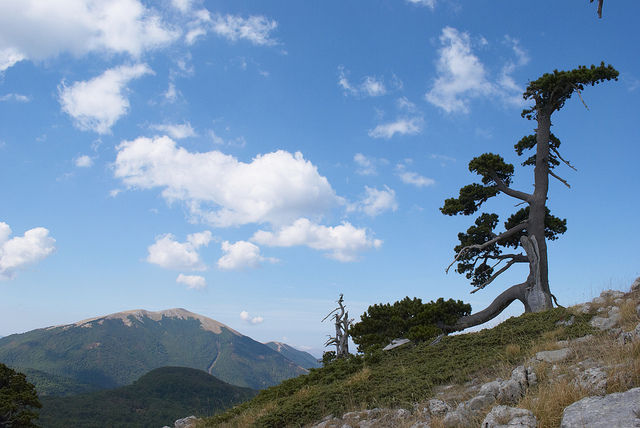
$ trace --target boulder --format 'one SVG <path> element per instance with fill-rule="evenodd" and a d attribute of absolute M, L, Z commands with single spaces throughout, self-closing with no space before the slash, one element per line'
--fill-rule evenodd
<path fill-rule="evenodd" d="M 607 381 L 607 375 L 604 369 L 600 367 L 592 367 L 580 372 L 573 382 L 593 394 L 603 395 L 606 393 Z"/>
<path fill-rule="evenodd" d="M 197 417 L 193 416 L 188 416 L 188 417 L 176 420 L 174 424 L 174 428 L 194 428 L 198 419 Z"/>
<path fill-rule="evenodd" d="M 631 286 L 631 292 L 640 291 L 640 277 L 639 277 L 635 279 L 635 280 Z"/>
<path fill-rule="evenodd" d="M 572 404 L 564 410 L 561 424 L 561 428 L 580 428 L 587 427 L 591 428 L 634 427 L 640 427 L 640 388 L 635 388 L 625 392 L 611 394 L 600 397 L 588 397 Z"/>
<path fill-rule="evenodd" d="M 532 412 L 526 409 L 510 407 L 508 406 L 501 405 L 493 408 L 485 418 L 481 426 L 483 428 L 504 428 L 508 427 L 531 428 L 537 428 L 537 421 Z"/>
<path fill-rule="evenodd" d="M 408 339 L 404 339 L 398 338 L 400 339 L 395 339 L 389 344 L 383 348 L 383 351 L 387 351 L 404 345 L 410 342 L 410 340 Z"/>
<path fill-rule="evenodd" d="M 501 384 L 503 381 L 500 379 L 494 381 L 483 384 L 480 388 L 479 393 L 481 395 L 490 395 L 494 397 L 497 397 Z"/>
<path fill-rule="evenodd" d="M 430 399 L 428 405 L 429 411 L 432 415 L 437 416 L 441 416 L 445 414 L 451 410 L 451 407 L 445 402 L 441 400 L 437 399 Z"/>
<path fill-rule="evenodd" d="M 571 354 L 571 350 L 568 348 L 561 348 L 563 349 L 548 351 L 542 351 L 537 353 L 535 357 L 537 360 L 546 362 L 551 363 L 559 362 L 567 359 Z"/>
<path fill-rule="evenodd" d="M 615 312 L 607 318 L 603 317 L 594 317 L 590 322 L 591 326 L 597 328 L 601 330 L 609 330 L 616 326 L 620 320 L 620 316 L 619 312 Z"/>

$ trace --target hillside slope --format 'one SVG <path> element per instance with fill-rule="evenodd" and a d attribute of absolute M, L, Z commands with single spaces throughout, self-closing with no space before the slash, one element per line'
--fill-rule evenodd
<path fill-rule="evenodd" d="M 314 368 L 318 368 L 322 366 L 316 357 L 306 352 L 298 350 L 291 346 L 281 342 L 272 341 L 264 344 L 283 355 L 286 358 L 292 361 L 302 367 L 307 369 Z"/>
<path fill-rule="evenodd" d="M 173 425 L 173 421 L 185 414 L 201 416 L 210 416 L 254 396 L 257 391 L 228 384 L 200 370 L 178 367 L 163 367 L 149 372 L 130 385 L 114 389 L 67 397 L 45 397 L 41 399 L 43 407 L 40 413 L 40 424 L 45 427 L 97 427 L 116 426 L 139 427 L 159 427 L 165 425 Z"/>
<path fill-rule="evenodd" d="M 28 372 L 35 370 L 63 379 L 72 384 L 80 384 L 98 388 L 112 388 L 129 384 L 151 370 L 162 366 L 181 366 L 203 370 L 230 384 L 257 389 L 277 384 L 283 380 L 305 373 L 305 369 L 295 364 L 267 346 L 237 332 L 229 327 L 214 320 L 178 308 L 157 312 L 139 310 L 123 312 L 81 321 L 74 324 L 45 328 L 0 338 L 0 361 L 14 368 Z M 38 389 L 41 385 L 41 379 L 30 377 Z M 52 390 L 43 387 L 43 392 Z"/>
<path fill-rule="evenodd" d="M 605 292 L 592 302 L 573 308 L 558 308 L 538 313 L 530 313 L 508 319 L 496 327 L 477 332 L 444 337 L 438 344 L 419 343 L 406 345 L 387 352 L 378 351 L 332 362 L 324 367 L 261 392 L 253 399 L 222 414 L 204 421 L 204 426 L 251 426 L 264 427 L 305 426 L 323 420 L 318 426 L 326 427 L 359 426 L 360 422 L 370 427 L 407 426 L 430 421 L 432 427 L 453 426 L 444 424 L 443 418 L 461 416 L 469 408 L 473 410 L 473 422 L 461 426 L 479 426 L 490 407 L 495 404 L 506 404 L 501 397 L 477 397 L 487 382 L 502 387 L 519 370 L 537 374 L 537 385 L 525 391 L 518 386 L 518 391 L 508 403 L 531 411 L 539 422 L 538 428 L 559 426 L 564 408 L 599 389 L 598 394 L 623 392 L 640 385 L 640 278 L 631 293 Z"/>

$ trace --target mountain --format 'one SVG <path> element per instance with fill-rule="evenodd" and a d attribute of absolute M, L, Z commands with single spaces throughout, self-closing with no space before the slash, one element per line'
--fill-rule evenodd
<path fill-rule="evenodd" d="M 228 384 L 203 371 L 184 367 L 162 367 L 149 372 L 130 385 L 113 389 L 67 397 L 40 397 L 43 407 L 40 412 L 39 423 L 43 426 L 52 428 L 61 427 L 105 427 L 109 426 L 148 427 L 173 426 L 173 421 L 187 415 L 210 416 L 255 396 L 258 391 Z"/>
<path fill-rule="evenodd" d="M 230 384 L 261 390 L 308 371 L 265 345 L 239 333 L 227 326 L 212 319 L 181 309 L 171 309 L 157 312 L 138 310 L 123 312 L 84 320 L 73 324 L 44 328 L 0 338 L 0 362 L 24 372 L 36 370 L 53 376 L 46 381 L 51 384 L 53 378 L 65 379 L 72 389 L 82 385 L 102 389 L 127 385 L 153 369 L 165 366 L 181 366 L 203 370 Z M 40 378 L 28 377 L 39 388 L 43 386 Z"/>
<path fill-rule="evenodd" d="M 298 350 L 289 345 L 281 342 L 272 341 L 264 344 L 267 346 L 283 355 L 286 358 L 300 366 L 307 369 L 314 368 L 318 368 L 322 366 L 322 364 L 318 362 L 318 359 L 312 355 L 306 352 Z"/>

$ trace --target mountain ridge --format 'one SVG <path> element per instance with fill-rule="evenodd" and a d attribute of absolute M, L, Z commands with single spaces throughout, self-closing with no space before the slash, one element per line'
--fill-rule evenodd
<path fill-rule="evenodd" d="M 264 344 L 260 343 L 213 319 L 179 308 L 174 308 L 161 311 L 131 310 L 85 319 L 74 323 L 37 329 L 24 333 L 11 335 L 0 339 L 0 361 L 16 369 L 28 369 L 52 376 L 38 376 L 41 383 L 35 382 L 37 388 L 41 389 L 43 382 L 55 387 L 55 379 L 65 379 L 71 390 L 77 390 L 73 383 L 104 389 L 127 385 L 151 370 L 165 366 L 181 366 L 203 370 L 230 384 L 255 389 L 262 389 L 279 383 L 283 380 L 308 372 L 307 370 Z M 48 388 L 64 395 L 65 388 Z"/>

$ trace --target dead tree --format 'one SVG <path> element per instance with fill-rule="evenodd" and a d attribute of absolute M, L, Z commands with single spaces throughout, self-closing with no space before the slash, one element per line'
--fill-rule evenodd
<path fill-rule="evenodd" d="M 354 319 L 349 319 L 349 316 L 343 303 L 343 294 L 341 293 L 338 302 L 338 307 L 329 313 L 322 321 L 324 322 L 326 319 L 330 318 L 335 320 L 335 326 L 336 334 L 333 338 L 331 335 L 325 344 L 325 346 L 336 345 L 336 357 L 341 358 L 349 355 L 348 343 L 349 331 Z"/>

